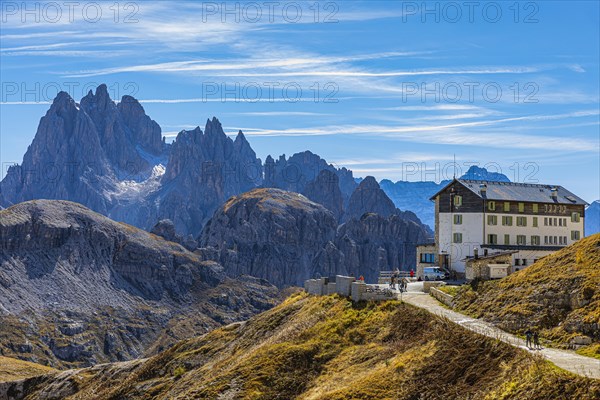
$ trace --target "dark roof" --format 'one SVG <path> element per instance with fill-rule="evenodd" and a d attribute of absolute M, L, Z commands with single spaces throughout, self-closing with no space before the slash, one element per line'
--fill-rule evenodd
<path fill-rule="evenodd" d="M 486 255 L 478 255 L 478 259 L 491 259 L 496 258 L 500 256 L 507 255 L 509 255 L 520 252 L 517 250 L 506 250 L 508 251 L 504 251 L 490 254 Z M 461 261 L 472 260 L 470 259 L 475 259 L 474 256 L 468 256 L 461 260 Z"/>
<path fill-rule="evenodd" d="M 448 187 L 456 182 L 461 184 L 470 190 L 479 197 L 491 200 L 518 201 L 548 203 L 587 205 L 588 203 L 561 186 L 557 185 L 504 182 L 499 182 L 459 179 L 455 179 L 434 195 L 430 200 L 434 200 L 437 195 Z M 481 194 L 480 189 L 481 185 L 486 185 L 487 188 L 485 197 Z M 557 200 L 552 199 L 551 192 L 554 187 L 557 191 Z"/>

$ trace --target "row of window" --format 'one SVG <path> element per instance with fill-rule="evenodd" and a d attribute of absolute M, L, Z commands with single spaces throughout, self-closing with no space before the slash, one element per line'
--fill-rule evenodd
<path fill-rule="evenodd" d="M 567 245 L 567 236 L 544 236 L 544 245 Z M 498 244 L 498 234 L 487 234 L 487 244 Z M 526 235 L 516 235 L 516 245 L 528 245 Z M 539 246 L 541 243 L 541 237 L 533 234 L 530 238 L 530 245 L 535 246 Z M 453 234 L 453 243 L 462 243 L 462 233 L 457 232 Z M 580 231 L 571 231 L 571 240 L 580 240 Z M 511 243 L 509 234 L 505 234 L 503 238 L 504 240 L 503 245 L 510 245 Z M 424 258 L 422 254 L 420 258 Z"/>
<path fill-rule="evenodd" d="M 503 226 L 513 226 L 513 216 L 501 216 L 501 222 Z M 498 215 L 487 215 L 487 225 L 498 225 Z M 527 217 L 516 217 L 516 226 L 523 226 L 523 227 L 527 226 Z M 532 217 L 532 227 L 538 227 L 538 217 Z"/>
<path fill-rule="evenodd" d="M 549 217 L 544 217 L 544 226 L 552 226 L 567 227 L 567 218 Z M 501 216 L 501 222 L 503 226 L 513 226 L 513 216 Z M 525 227 L 528 223 L 528 218 L 524 216 L 516 217 L 516 226 L 520 226 Z M 498 215 L 487 215 L 487 225 L 498 225 Z M 459 225 L 463 223 L 463 216 L 460 214 L 453 214 L 453 222 L 455 225 Z M 532 217 L 532 227 L 538 227 L 538 217 Z"/>

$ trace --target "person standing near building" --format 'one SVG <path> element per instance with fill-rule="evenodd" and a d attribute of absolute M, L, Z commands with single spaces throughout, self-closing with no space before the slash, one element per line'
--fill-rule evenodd
<path fill-rule="evenodd" d="M 410 277 L 413 278 L 414 278 L 414 274 L 415 274 L 413 269 L 410 269 Z"/>

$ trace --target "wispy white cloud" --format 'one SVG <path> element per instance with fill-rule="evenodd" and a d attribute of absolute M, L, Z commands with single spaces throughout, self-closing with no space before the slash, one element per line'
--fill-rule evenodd
<path fill-rule="evenodd" d="M 507 127 L 500 136 L 496 133 L 491 134 L 485 131 L 471 129 L 516 122 L 539 121 L 545 121 L 593 116 L 599 115 L 599 111 L 591 110 L 562 114 L 525 116 L 483 121 L 465 122 L 443 125 L 384 126 L 380 125 L 351 125 L 280 129 L 240 128 L 249 135 L 266 136 L 312 136 L 335 135 L 353 135 L 376 136 L 403 141 L 424 143 L 471 146 L 481 146 L 491 148 L 552 149 L 560 148 L 564 151 L 595 152 L 599 150 L 598 143 L 588 139 L 558 137 L 545 135 L 541 141 L 538 135 L 517 134 Z"/>

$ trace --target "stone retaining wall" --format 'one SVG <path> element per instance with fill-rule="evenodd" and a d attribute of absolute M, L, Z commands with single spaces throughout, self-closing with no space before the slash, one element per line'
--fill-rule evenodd
<path fill-rule="evenodd" d="M 446 293 L 435 287 L 431 287 L 430 289 L 430 293 L 433 297 L 447 306 L 453 308 L 454 306 L 454 297 L 451 295 Z"/>
<path fill-rule="evenodd" d="M 358 281 L 353 277 L 337 275 L 336 282 L 329 282 L 329 278 L 312 279 L 305 281 L 304 287 L 306 292 L 315 295 L 328 295 L 336 293 L 345 297 L 351 297 L 353 301 L 368 300 L 382 301 L 384 300 L 397 299 L 398 296 L 396 292 L 389 292 L 387 285 L 379 285 L 380 290 L 374 290 L 377 285 L 367 285 L 362 281 Z"/>
<path fill-rule="evenodd" d="M 423 284 L 423 290 L 425 293 L 429 293 L 431 288 L 434 288 L 443 285 L 445 285 L 445 282 L 441 281 L 424 281 Z"/>

